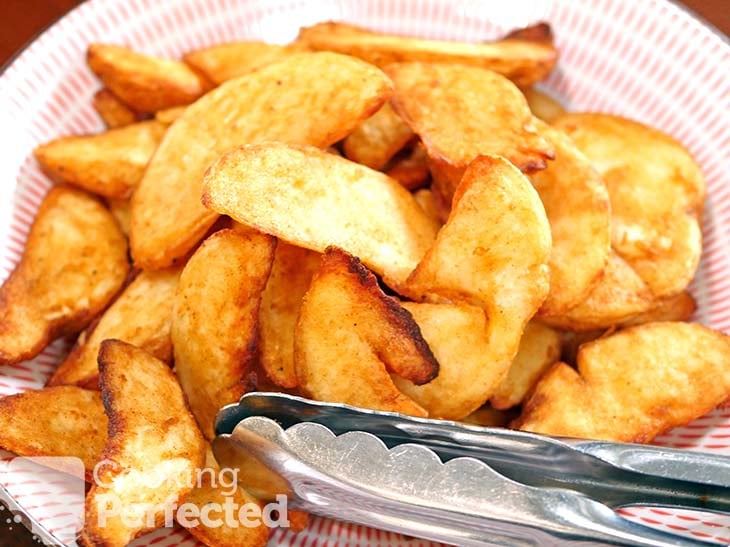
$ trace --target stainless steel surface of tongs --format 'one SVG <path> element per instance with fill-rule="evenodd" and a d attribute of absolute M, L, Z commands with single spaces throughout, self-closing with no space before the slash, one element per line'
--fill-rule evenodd
<path fill-rule="evenodd" d="M 255 494 L 273 500 L 276 493 L 287 493 L 292 507 L 316 514 L 456 545 L 629 545 L 652 546 L 709 544 L 636 524 L 616 514 L 612 509 L 630 505 L 670 506 L 730 514 L 730 457 L 637 445 L 553 438 L 504 429 L 478 427 L 316 402 L 293 396 L 275 393 L 251 393 L 219 412 L 214 452 L 224 466 L 239 469 L 239 479 Z"/>

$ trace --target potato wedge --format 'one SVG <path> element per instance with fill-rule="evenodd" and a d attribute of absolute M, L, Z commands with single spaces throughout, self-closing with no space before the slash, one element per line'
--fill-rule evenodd
<path fill-rule="evenodd" d="M 566 113 L 565 108 L 555 99 L 546 93 L 539 90 L 533 87 L 530 87 L 522 90 L 523 93 L 534 116 L 548 123 L 551 123 L 562 115 Z"/>
<path fill-rule="evenodd" d="M 392 108 L 389 103 L 385 103 L 378 112 L 368 119 L 364 121 L 349 135 L 344 139 L 343 148 L 346 158 L 376 170 L 380 170 L 402 149 L 416 136 L 411 129 Z"/>
<path fill-rule="evenodd" d="M 109 547 L 124 547 L 135 538 L 157 527 L 164 521 L 165 509 L 185 497 L 192 490 L 191 478 L 204 465 L 206 445 L 187 406 L 181 389 L 169 367 L 146 352 L 124 342 L 108 340 L 102 343 L 99 355 L 100 379 L 104 405 L 109 421 L 109 438 L 102 457 L 109 462 L 98 472 L 99 482 L 93 485 L 87 496 L 85 525 L 80 539 L 87 544 Z M 102 516 L 112 497 L 123 508 L 119 514 Z M 147 513 L 154 515 L 154 526 L 147 526 Z"/>
<path fill-rule="evenodd" d="M 581 345 L 597 339 L 603 336 L 612 334 L 616 329 L 602 329 L 583 331 L 560 331 L 562 345 L 560 360 L 572 366 L 576 366 L 577 362 L 577 355 Z"/>
<path fill-rule="evenodd" d="M 107 440 L 107 418 L 105 414 L 100 393 L 71 386 L 59 386 L 34 391 L 30 391 L 0 398 L 0 447 L 21 456 L 30 457 L 76 457 L 83 460 L 87 481 L 91 480 L 94 467 L 100 459 Z"/>
<path fill-rule="evenodd" d="M 205 93 L 211 87 L 208 82 L 183 62 L 144 55 L 122 46 L 95 43 L 88 46 L 87 63 L 89 67 L 112 93 L 135 111 L 142 113 L 152 113 L 170 107 L 189 104 Z"/>
<path fill-rule="evenodd" d="M 584 301 L 561 315 L 547 316 L 539 316 L 539 321 L 558 328 L 579 331 L 588 331 L 613 327 L 618 325 L 641 313 L 647 312 L 652 306 L 654 300 L 648 287 L 625 260 L 620 257 L 615 251 L 611 250 L 603 276 Z"/>
<path fill-rule="evenodd" d="M 486 315 L 480 307 L 467 305 L 412 303 L 402 303 L 403 308 L 411 313 L 439 364 L 439 375 L 429 383 L 418 386 L 407 380 L 393 375 L 392 380 L 398 389 L 425 409 L 429 417 L 453 420 L 462 419 L 478 409 L 486 402 L 500 383 L 505 373 L 504 367 L 490 361 L 490 350 Z"/>
<path fill-rule="evenodd" d="M 222 406 L 235 402 L 252 387 L 249 373 L 256 354 L 258 335 L 258 322 L 261 299 L 272 265 L 276 241 L 272 237 L 253 232 L 246 234 L 224 228 L 207 238 L 190 259 L 182 272 L 175 299 L 172 323 L 172 337 L 176 372 L 194 415 L 204 435 L 209 439 L 214 438 L 214 418 Z"/>
<path fill-rule="evenodd" d="M 691 294 L 687 292 L 683 292 L 675 296 L 656 301 L 652 304 L 650 309 L 645 312 L 637 314 L 621 324 L 622 327 L 632 326 L 647 323 L 661 321 L 688 321 L 696 310 L 697 306 L 695 301 Z"/>
<path fill-rule="evenodd" d="M 219 216 L 200 203 L 203 176 L 207 168 L 222 154 L 239 145 L 270 140 L 326 147 L 343 138 L 380 107 L 389 96 L 391 84 L 381 71 L 358 60 L 331 53 L 302 53 L 248 75 L 226 82 L 189 107 L 170 127 L 132 199 L 131 246 L 135 264 L 146 269 L 167 268 L 194 247 Z M 190 147 L 191 138 L 197 144 Z"/>
<path fill-rule="evenodd" d="M 128 237 L 130 224 L 130 213 L 131 213 L 129 200 L 121 199 L 107 198 L 106 201 L 109 210 L 113 216 L 124 235 Z"/>
<path fill-rule="evenodd" d="M 300 29 L 298 41 L 315 50 L 329 50 L 354 56 L 381 67 L 397 62 L 428 62 L 467 65 L 493 70 L 523 86 L 528 86 L 542 79 L 551 71 L 557 60 L 557 53 L 552 44 L 514 38 L 484 43 L 468 43 L 431 40 L 378 33 L 344 23 L 328 22 Z"/>
<path fill-rule="evenodd" d="M 128 198 L 141 179 L 147 164 L 165 133 L 165 126 L 155 121 L 147 121 L 133 124 L 94 135 L 63 137 L 39 146 L 34 150 L 34 154 L 43 171 L 57 182 L 63 182 L 77 186 L 101 196 L 121 199 Z"/>
<path fill-rule="evenodd" d="M 693 277 L 697 267 L 702 248 L 698 215 L 704 205 L 705 183 L 701 170 L 687 150 L 679 143 L 663 133 L 633 121 L 611 115 L 583 113 L 565 115 L 555 121 L 555 126 L 567 132 L 578 147 L 590 159 L 605 181 L 611 202 L 612 242 L 614 248 L 647 284 L 654 297 L 658 299 L 676 295 L 684 290 Z"/>
<path fill-rule="evenodd" d="M 92 104 L 95 109 L 106 125 L 111 129 L 121 127 L 132 124 L 138 120 L 138 115 L 131 109 L 116 97 L 112 92 L 104 88 L 95 93 L 92 99 Z"/>
<path fill-rule="evenodd" d="M 146 351 L 158 359 L 169 363 L 172 359 L 172 347 L 170 336 L 173 303 L 180 272 L 179 268 L 171 270 L 142 272 L 130 283 L 99 319 L 97 323 L 82 333 L 76 345 L 57 369 L 48 382 L 49 386 L 69 384 L 77 385 L 91 389 L 98 389 L 98 367 L 97 358 L 101 343 L 107 339 L 117 339 L 129 343 Z"/>
<path fill-rule="evenodd" d="M 173 123 L 185 112 L 186 106 L 177 106 L 158 111 L 155 114 L 155 120 L 167 126 L 171 125 Z"/>
<path fill-rule="evenodd" d="M 551 244 L 549 223 L 537 193 L 523 174 L 503 158 L 482 155 L 470 165 L 454 197 L 454 206 L 447 222 L 440 230 L 435 243 L 408 279 L 405 294 L 419 300 L 462 302 L 480 306 L 486 311 L 488 319 L 487 335 L 490 351 L 486 358 L 492 367 L 500 367 L 505 374 L 518 350 L 519 342 L 526 324 L 543 302 L 549 290 L 549 273 L 548 264 Z"/>
<path fill-rule="evenodd" d="M 519 418 L 513 425 L 524 430 L 553 435 L 630 442 L 648 443 L 660 433 L 698 418 L 730 398 L 730 337 L 697 324 L 673 322 L 657 322 L 630 328 L 581 346 L 578 355 L 578 371 L 559 362 L 541 379 Z"/>
<path fill-rule="evenodd" d="M 277 385 L 286 388 L 295 388 L 297 384 L 296 371 L 294 365 L 294 333 L 303 298 L 320 263 L 320 254 L 279 240 L 270 275 L 263 294 L 259 316 L 260 324 L 260 362 L 269 379 Z"/>
<path fill-rule="evenodd" d="M 286 59 L 292 55 L 308 50 L 301 44 L 277 45 L 253 41 L 241 41 L 225 43 L 189 52 L 183 57 L 183 61 L 216 85 Z"/>
<path fill-rule="evenodd" d="M 79 332 L 107 305 L 123 285 L 129 268 L 126 240 L 108 210 L 95 198 L 82 191 L 66 187 L 52 188 L 42 202 L 30 231 L 21 261 L 0 289 L 0 364 L 15 363 L 35 356 L 56 337 Z"/>
<path fill-rule="evenodd" d="M 505 427 L 516 417 L 514 411 L 508 410 L 497 410 L 489 405 L 485 405 L 460 421 L 468 425 L 474 425 L 482 427 Z"/>
<path fill-rule="evenodd" d="M 490 403 L 495 409 L 502 410 L 510 408 L 521 403 L 546 371 L 561 358 L 561 338 L 558 332 L 548 327 L 535 322 L 529 322 L 526 327 L 520 342 L 519 349 L 505 377 L 491 396 Z"/>
<path fill-rule="evenodd" d="M 398 412 L 419 416 L 428 415 L 423 408 L 398 390 L 389 376 L 389 372 L 421 385 L 435 379 L 440 368 L 410 313 L 394 299 L 385 295 L 379 287 L 375 276 L 364 267 L 358 259 L 334 247 L 329 247 L 325 252 L 321 264 L 303 301 L 295 335 L 295 365 L 300 389 L 310 397 L 320 401 L 339 402 L 379 410 Z"/>
<path fill-rule="evenodd" d="M 545 168 L 546 160 L 554 158 L 554 148 L 538 131 L 526 100 L 518 88 L 503 76 L 485 69 L 457 65 L 410 63 L 390 65 L 386 71 L 393 81 L 395 88 L 392 104 L 396 111 L 420 137 L 428 153 L 434 183 L 433 189 L 445 217 L 448 213 L 454 192 L 467 166 L 479 155 L 488 154 L 503 156 L 523 171 L 530 172 Z"/>
<path fill-rule="evenodd" d="M 388 176 L 396 180 L 407 189 L 412 191 L 428 184 L 430 177 L 430 173 L 428 165 L 428 157 L 424 148 L 420 145 L 416 145 L 402 157 L 396 156 L 385 171 Z"/>
<path fill-rule="evenodd" d="M 539 312 L 544 315 L 558 315 L 566 312 L 585 300 L 603 275 L 611 250 L 610 204 L 606 188 L 601 178 L 588 160 L 575 146 L 566 134 L 537 120 L 536 125 L 540 131 L 555 147 L 557 157 L 547 168 L 529 176 L 544 206 L 550 224 L 552 239 L 552 248 L 550 260 L 550 291 Z"/>
<path fill-rule="evenodd" d="M 289 146 L 278 143 L 243 146 L 224 156 L 209 169 L 204 181 L 203 202 L 207 207 L 298 246 L 321 252 L 331 245 L 336 245 L 357 256 L 394 288 L 403 283 L 434 240 L 438 227 L 425 214 L 408 191 L 386 175 L 332 154 L 310 147 Z"/>

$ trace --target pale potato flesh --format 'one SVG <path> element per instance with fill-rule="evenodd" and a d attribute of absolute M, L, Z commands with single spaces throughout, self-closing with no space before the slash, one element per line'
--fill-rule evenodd
<path fill-rule="evenodd" d="M 383 68 L 394 62 L 436 62 L 485 68 L 499 73 L 523 86 L 530 85 L 544 78 L 552 69 L 557 59 L 557 52 L 552 44 L 514 38 L 509 38 L 494 42 L 470 43 L 432 40 L 379 33 L 343 23 L 325 22 L 301 29 L 297 41 L 315 50 L 329 50 L 355 56 Z"/>
<path fill-rule="evenodd" d="M 303 298 L 320 263 L 320 254 L 279 240 L 277 246 L 272 269 L 262 297 L 259 319 L 260 323 L 260 362 L 269 379 L 280 387 L 293 388 L 297 386 L 296 371 L 294 365 L 294 333 Z"/>
<path fill-rule="evenodd" d="M 552 435 L 630 442 L 647 443 L 665 431 L 700 417 L 730 398 L 730 337 L 697 324 L 674 322 L 658 322 L 636 326 L 582 345 L 577 355 L 577 371 L 564 363 L 558 363 L 541 379 L 519 418 L 513 425 L 523 430 Z"/>
<path fill-rule="evenodd" d="M 124 547 L 135 538 L 161 525 L 164 521 L 165 507 L 175 507 L 192 489 L 191 477 L 204 465 L 206 444 L 189 410 L 182 391 L 174 375 L 167 365 L 146 352 L 126 343 L 108 339 L 102 344 L 99 356 L 100 380 L 105 410 L 109 419 L 109 438 L 101 458 L 110 462 L 102 466 L 98 474 L 99 482 L 93 485 L 87 496 L 85 524 L 81 539 L 85 544 L 109 547 Z M 141 519 L 134 525 L 120 514 L 109 515 L 102 527 L 99 512 L 104 506 L 105 495 L 112 495 L 130 516 Z M 154 526 L 148 526 L 144 516 L 148 510 L 154 511 Z"/>
<path fill-rule="evenodd" d="M 172 346 L 170 338 L 170 327 L 174 297 L 180 274 L 180 268 L 166 270 L 141 272 L 125 289 L 94 325 L 81 334 L 76 346 L 58 368 L 49 381 L 48 385 L 74 384 L 98 390 L 98 370 L 97 357 L 101 343 L 107 339 L 118 339 L 143 349 L 162 361 L 168 362 L 172 361 Z"/>
<path fill-rule="evenodd" d="M 111 300 L 123 285 L 129 268 L 126 240 L 109 211 L 95 198 L 80 190 L 60 186 L 51 189 L 42 202 L 33 224 L 20 262 L 0 289 L 0 364 L 15 363 L 35 356 L 56 337 L 81 331 Z"/>
<path fill-rule="evenodd" d="M 247 75 L 226 82 L 188 107 L 170 127 L 132 198 L 131 243 L 132 255 L 136 265 L 148 269 L 166 268 L 188 253 L 214 223 L 219 215 L 200 204 L 204 171 L 220 156 L 239 145 L 270 140 L 325 148 L 346 136 L 361 122 L 380 108 L 391 92 L 391 83 L 381 71 L 356 59 L 332 53 L 301 53 Z"/>
<path fill-rule="evenodd" d="M 320 266 L 303 301 L 295 333 L 295 366 L 301 391 L 315 400 L 344 403 L 371 409 L 389 411 L 425 417 L 428 413 L 418 404 L 398 390 L 389 376 L 389 372 L 410 380 L 419 385 L 431 381 L 438 373 L 438 364 L 411 315 L 394 298 L 386 296 L 378 286 L 376 278 L 355 258 L 336 248 L 328 248 L 325 253 Z"/>
<path fill-rule="evenodd" d="M 391 107 L 387 102 L 371 117 L 364 121 L 349 135 L 344 139 L 343 148 L 346 157 L 351 160 L 374 169 L 379 170 L 415 136 L 410 128 Z"/>
<path fill-rule="evenodd" d="M 210 168 L 205 178 L 203 202 L 213 210 L 298 246 L 321 252 L 333 244 L 357 256 L 370 268 L 382 276 L 389 285 L 396 288 L 403 283 L 425 253 L 435 238 L 437 226 L 422 210 L 409 192 L 385 175 L 335 155 L 310 147 L 300 147 L 272 143 L 242 147 L 224 156 Z"/>
<path fill-rule="evenodd" d="M 214 422 L 217 412 L 225 405 L 235 402 L 250 389 L 252 380 L 249 376 L 255 358 L 261 297 L 274 259 L 275 238 L 254 232 L 246 234 L 230 229 L 224 229 L 207 238 L 189 260 L 182 272 L 175 297 L 171 331 L 175 362 L 175 371 L 192 410 L 204 435 L 209 439 L 214 438 Z"/>
<path fill-rule="evenodd" d="M 606 114 L 579 113 L 563 115 L 554 122 L 555 126 L 568 133 L 578 147 L 592 162 L 605 181 L 611 202 L 612 244 L 617 253 L 629 264 L 646 283 L 655 299 L 673 296 L 684 290 L 694 276 L 702 250 L 701 234 L 698 216 L 702 210 L 705 196 L 705 183 L 701 170 L 687 150 L 679 143 L 663 133 L 633 121 Z"/>

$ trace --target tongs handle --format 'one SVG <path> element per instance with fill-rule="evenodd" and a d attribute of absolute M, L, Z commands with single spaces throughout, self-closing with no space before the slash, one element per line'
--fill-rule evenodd
<path fill-rule="evenodd" d="M 422 446 L 407 443 L 389 450 L 376 436 L 360 431 L 336 436 L 323 425 L 303 422 L 284 431 L 275 421 L 261 417 L 251 417 L 240 422 L 231 434 L 218 435 L 214 443 L 215 455 L 223 466 L 239 469 L 239 478 L 254 495 L 270 500 L 280 493 L 287 494 L 296 508 L 328 517 L 461 546 L 509 545 L 563 545 L 570 544 L 658 546 L 697 546 L 705 543 L 650 529 L 627 521 L 602 504 L 570 490 L 529 487 L 507 479 L 482 462 L 469 458 L 458 458 L 443 464 L 433 452 Z"/>

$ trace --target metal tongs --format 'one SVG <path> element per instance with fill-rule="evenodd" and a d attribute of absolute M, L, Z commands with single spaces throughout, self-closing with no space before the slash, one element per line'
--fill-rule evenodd
<path fill-rule="evenodd" d="M 607 545 L 672 546 L 709 545 L 704 541 L 687 538 L 634 523 L 613 512 L 616 508 L 632 505 L 655 505 L 730 514 L 730 458 L 710 454 L 638 445 L 556 438 L 503 429 L 478 427 L 324 403 L 278 393 L 251 393 L 220 411 L 216 424 L 215 455 L 223 466 L 239 470 L 239 480 L 257 496 L 273 500 L 276 494 L 287 494 L 290 506 L 327 517 L 461 546 L 508 545 Z"/>

